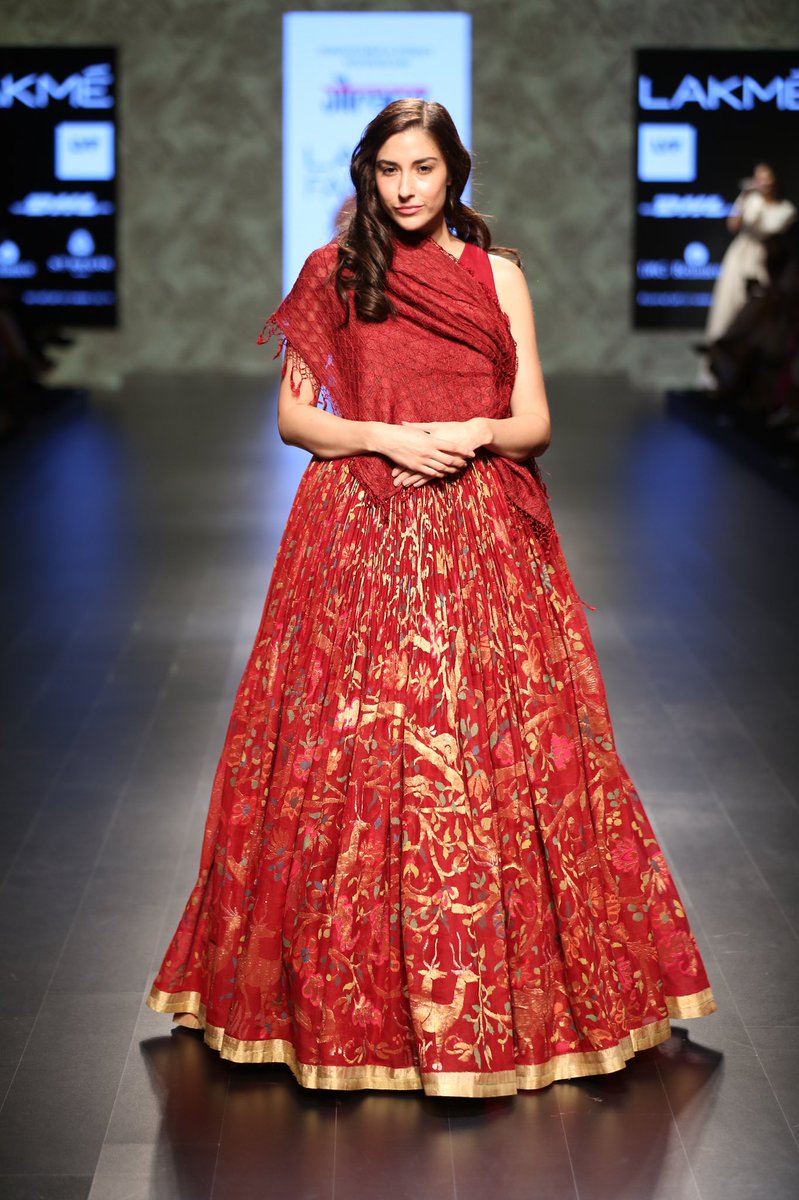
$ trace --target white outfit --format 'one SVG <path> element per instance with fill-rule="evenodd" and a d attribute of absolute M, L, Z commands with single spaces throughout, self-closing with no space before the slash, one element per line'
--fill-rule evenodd
<path fill-rule="evenodd" d="M 720 274 L 715 283 L 705 331 L 705 342 L 712 342 L 724 334 L 747 300 L 746 279 L 755 278 L 764 283 L 768 281 L 766 265 L 766 240 L 787 230 L 799 213 L 789 200 L 767 202 L 760 192 L 753 191 L 740 194 L 732 210 L 743 218 L 740 230 L 729 245 L 722 260 Z"/>

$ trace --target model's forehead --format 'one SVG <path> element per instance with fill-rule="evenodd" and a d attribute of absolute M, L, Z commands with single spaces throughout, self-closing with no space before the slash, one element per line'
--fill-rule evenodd
<path fill-rule="evenodd" d="M 415 160 L 431 156 L 440 157 L 440 152 L 436 142 L 427 132 L 420 127 L 412 127 L 389 138 L 380 148 L 377 155 L 377 159 L 389 159 L 396 162 L 402 159 Z"/>

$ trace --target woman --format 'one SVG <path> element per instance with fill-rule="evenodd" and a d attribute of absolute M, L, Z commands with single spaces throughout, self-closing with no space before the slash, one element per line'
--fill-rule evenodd
<path fill-rule="evenodd" d="M 713 344 L 727 334 L 748 300 L 750 280 L 766 285 L 769 281 L 768 244 L 786 232 L 797 218 L 797 210 L 789 200 L 780 197 L 776 175 L 771 166 L 761 162 L 755 167 L 752 178 L 744 182 L 727 221 L 728 230 L 735 235 L 723 257 L 719 275 L 715 283 L 705 329 L 704 345 L 713 353 Z M 706 356 L 700 362 L 698 383 L 715 391 L 717 379 Z"/>
<path fill-rule="evenodd" d="M 492 253 L 487 225 L 460 200 L 472 164 L 447 111 L 436 103 L 400 99 L 370 122 L 351 160 L 357 205 L 345 239 L 314 252 L 263 335 L 282 332 L 287 356 L 278 404 L 283 440 L 311 451 L 279 551 L 259 634 L 241 684 L 213 791 L 198 881 L 149 998 L 150 1006 L 205 1030 L 206 1041 L 237 1062 L 283 1061 L 309 1087 L 417 1089 L 443 1096 L 494 1096 L 542 1086 L 558 1078 L 618 1070 L 635 1051 L 669 1038 L 669 1016 L 700 1016 L 716 1008 L 705 971 L 659 845 L 616 751 L 595 649 L 552 522 L 535 460 L 550 443 L 550 422 L 528 290 L 517 264 Z"/>

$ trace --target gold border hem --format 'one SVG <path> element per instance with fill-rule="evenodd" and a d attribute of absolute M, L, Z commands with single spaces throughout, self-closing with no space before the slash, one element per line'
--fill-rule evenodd
<path fill-rule="evenodd" d="M 298 1059 L 293 1045 L 284 1039 L 241 1040 L 228 1036 L 223 1029 L 207 1023 L 205 1006 L 197 992 L 167 993 L 153 986 L 145 1003 L 155 1011 L 165 1013 L 190 1013 L 202 1022 L 204 1041 L 224 1058 L 234 1062 L 250 1064 L 281 1063 L 287 1065 L 298 1082 L 306 1088 L 344 1090 L 421 1090 L 432 1096 L 484 1098 L 514 1094 L 518 1091 L 539 1089 L 559 1080 L 619 1071 L 636 1052 L 653 1047 L 671 1036 L 671 1017 L 686 1019 L 708 1015 L 717 1009 L 711 987 L 689 996 L 666 998 L 668 1017 L 632 1030 L 614 1046 L 601 1050 L 557 1055 L 544 1064 L 518 1065 L 514 1069 L 494 1072 L 421 1072 L 417 1066 L 393 1068 L 376 1064 L 340 1066 L 301 1063 Z"/>

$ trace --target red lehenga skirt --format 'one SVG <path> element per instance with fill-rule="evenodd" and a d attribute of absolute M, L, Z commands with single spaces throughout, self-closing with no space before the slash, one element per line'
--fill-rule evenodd
<path fill-rule="evenodd" d="M 257 638 L 239 689 L 213 788 L 198 879 L 147 1002 L 157 1011 L 195 1014 L 210 1045 L 235 1062 L 284 1062 L 305 1087 L 344 1089 L 415 1089 L 446 1096 L 497 1096 L 542 1087 L 557 1079 L 616 1071 L 635 1053 L 670 1037 L 670 1017 L 698 1017 L 717 1007 L 672 876 L 635 788 L 618 755 L 595 648 L 556 534 L 545 549 L 527 518 L 506 499 L 490 456 L 478 457 L 461 477 L 402 492 L 388 506 L 377 504 L 341 461 L 311 461 L 301 481 L 280 547 Z"/>

